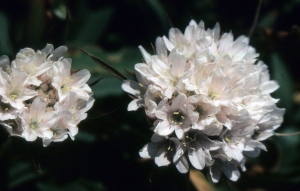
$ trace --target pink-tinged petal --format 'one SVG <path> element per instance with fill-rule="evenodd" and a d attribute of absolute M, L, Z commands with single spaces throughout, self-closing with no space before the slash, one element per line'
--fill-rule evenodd
<path fill-rule="evenodd" d="M 261 85 L 262 94 L 268 94 L 272 93 L 278 89 L 279 88 L 279 84 L 275 81 L 268 81 L 266 82 L 265 82 L 262 84 Z"/>
<path fill-rule="evenodd" d="M 172 76 L 177 77 L 183 75 L 185 69 L 185 65 L 186 61 L 185 57 L 179 54 L 173 53 L 171 53 L 168 58 L 168 62 L 171 63 L 172 63 L 172 68 L 171 72 Z"/>
<path fill-rule="evenodd" d="M 252 151 L 245 151 L 242 153 L 249 157 L 256 158 L 258 155 L 259 157 L 259 155 L 261 151 L 259 148 L 256 148 Z"/>
<path fill-rule="evenodd" d="M 220 113 L 216 114 L 216 117 L 220 123 L 221 123 L 229 129 L 231 129 L 232 125 L 232 124 L 231 120 L 227 118 L 227 116 L 222 112 L 218 112 Z"/>
<path fill-rule="evenodd" d="M 70 85 L 73 86 L 81 87 L 82 86 L 87 82 L 91 75 L 89 71 L 85 69 L 83 70 L 81 70 L 77 72 L 71 76 L 71 81 Z"/>
<path fill-rule="evenodd" d="M 167 64 L 157 57 L 154 56 L 153 59 L 152 65 L 153 71 L 157 73 L 159 76 L 164 77 L 167 75 L 169 74 L 166 74 L 166 70 L 167 72 L 170 68 Z"/>
<path fill-rule="evenodd" d="M 66 77 L 70 77 L 71 69 L 71 59 L 62 59 L 64 60 L 54 62 L 53 66 L 54 76 L 55 76 L 61 79 L 65 79 Z M 54 79 L 53 80 L 54 82 Z"/>
<path fill-rule="evenodd" d="M 179 29 L 175 28 L 171 28 L 169 31 L 169 39 L 171 43 L 176 44 L 177 44 L 179 40 L 179 42 L 183 39 L 183 35 Z"/>
<path fill-rule="evenodd" d="M 166 120 L 159 122 L 159 123 L 156 127 L 154 131 L 155 132 L 160 135 L 162 136 L 166 136 L 170 134 L 174 131 L 174 127 L 171 125 L 170 124 L 167 120 Z"/>
<path fill-rule="evenodd" d="M 217 118 L 212 117 L 208 117 L 210 118 L 207 118 L 203 120 L 202 120 L 205 125 L 205 127 L 203 131 L 206 135 L 212 136 L 216 136 L 220 135 L 221 131 L 222 133 L 223 127 L 216 119 Z"/>
<path fill-rule="evenodd" d="M 76 126 L 70 126 L 68 129 L 71 137 L 74 137 L 76 134 L 77 136 L 78 131 L 78 127 Z M 73 138 L 73 139 L 74 139 L 75 138 Z"/>
<path fill-rule="evenodd" d="M 231 180 L 233 181 L 237 181 L 240 176 L 240 172 L 239 171 L 235 165 L 231 163 L 225 163 L 223 164 L 227 166 L 223 167 L 223 172 L 225 175 L 226 176 Z"/>
<path fill-rule="evenodd" d="M 28 82 L 28 84 L 32 84 L 33 85 L 38 86 L 43 82 L 39 80 L 35 77 L 31 77 Z"/>
<path fill-rule="evenodd" d="M 52 52 L 52 55 L 50 59 L 53 61 L 57 61 L 57 60 L 65 55 L 68 49 L 66 46 L 61 46 L 57 48 Z"/>
<path fill-rule="evenodd" d="M 189 26 L 192 26 L 197 27 L 197 24 L 195 20 L 191 20 L 189 24 Z"/>
<path fill-rule="evenodd" d="M 182 157 L 186 150 L 186 147 L 183 147 L 183 146 L 180 141 L 176 138 L 170 138 L 170 139 L 174 144 L 176 152 L 174 156 L 173 155 L 173 160 L 174 164 L 176 162 Z"/>
<path fill-rule="evenodd" d="M 195 30 L 195 26 L 188 25 L 190 26 L 187 26 L 184 32 L 184 36 L 185 38 L 188 42 L 192 42 L 193 38 L 195 38 L 194 34 Z"/>
<path fill-rule="evenodd" d="M 51 139 L 53 136 L 53 132 L 50 130 L 44 130 L 39 133 L 39 137 L 44 138 L 46 138 Z"/>
<path fill-rule="evenodd" d="M 148 145 L 150 144 L 146 144 L 139 152 L 139 155 L 143 158 L 151 158 L 154 156 L 150 156 L 149 152 L 148 151 Z"/>
<path fill-rule="evenodd" d="M 9 59 L 9 57 L 5 55 L 4 55 L 0 57 L 0 69 L 1 67 L 3 71 L 9 73 L 7 74 L 11 73 L 11 69 Z"/>
<path fill-rule="evenodd" d="M 41 50 L 40 51 L 40 52 L 45 54 L 48 55 L 53 52 L 54 48 L 52 44 L 47 44 L 46 47 Z"/>
<path fill-rule="evenodd" d="M 167 158 L 166 154 L 163 152 L 159 155 L 160 156 L 155 157 L 155 163 L 159 166 L 166 166 L 170 164 L 171 163 Z"/>
<path fill-rule="evenodd" d="M 145 86 L 144 88 L 143 85 L 135 81 L 131 80 L 124 80 L 122 84 L 122 89 L 126 92 L 135 96 L 138 96 L 142 93 L 140 92 L 144 93 Z"/>
<path fill-rule="evenodd" d="M 140 152 L 139 153 L 141 157 L 146 158 L 151 158 L 159 156 L 162 152 L 163 154 L 165 150 L 167 145 L 163 142 L 164 143 L 157 142 L 159 143 L 151 142 L 147 144 L 140 150 Z"/>
<path fill-rule="evenodd" d="M 34 134 L 32 133 L 34 132 L 23 131 L 22 136 L 23 137 L 27 140 L 25 141 L 35 141 L 37 138 L 38 137 Z"/>
<path fill-rule="evenodd" d="M 214 40 L 217 40 L 215 41 L 219 40 L 220 34 L 220 26 L 218 22 L 217 22 L 214 27 L 213 30 L 213 34 Z"/>
<path fill-rule="evenodd" d="M 205 154 L 203 150 L 201 149 L 203 148 L 200 148 L 196 150 L 189 149 L 188 156 L 191 163 L 196 169 L 202 170 L 205 166 Z"/>
<path fill-rule="evenodd" d="M 52 142 L 52 141 L 53 140 L 44 138 L 43 141 L 43 146 L 46 147 Z"/>
<path fill-rule="evenodd" d="M 45 100 L 39 97 L 35 98 L 30 107 L 29 115 L 33 117 L 33 116 L 35 117 L 39 116 L 43 117 L 44 115 L 47 103 L 46 104 Z"/>
<path fill-rule="evenodd" d="M 221 176 L 221 172 L 216 168 L 218 167 L 213 166 L 209 168 L 210 173 L 212 181 L 215 183 L 219 182 Z"/>
<path fill-rule="evenodd" d="M 167 139 L 163 136 L 157 135 L 159 134 L 154 133 L 151 138 L 151 141 L 154 142 L 161 142 Z"/>
<path fill-rule="evenodd" d="M 185 132 L 181 127 L 176 125 L 175 131 L 176 135 L 178 138 L 179 139 L 183 139 L 184 137 L 184 132 Z"/>
<path fill-rule="evenodd" d="M 237 37 L 235 41 L 236 42 L 242 42 L 246 44 L 249 44 L 249 38 L 244 35 L 240 35 L 242 36 Z"/>
<path fill-rule="evenodd" d="M 237 149 L 238 148 L 232 148 L 235 146 L 231 145 L 224 145 L 223 148 L 224 151 L 229 158 L 232 158 L 238 161 L 240 161 L 244 158 L 243 157 L 242 151 Z"/>
<path fill-rule="evenodd" d="M 47 112 L 43 115 L 43 126 L 45 126 L 49 128 L 50 128 L 56 123 L 60 116 L 56 113 L 51 111 Z"/>
<path fill-rule="evenodd" d="M 27 73 L 25 72 L 20 71 L 17 69 L 13 69 L 11 75 L 10 73 L 10 77 L 12 81 L 11 83 L 18 87 L 25 87 L 23 86 L 27 85 L 27 83 L 29 79 L 29 77 Z"/>
<path fill-rule="evenodd" d="M 0 87 L 2 89 L 6 89 L 4 88 L 9 86 L 10 77 L 9 76 L 6 72 L 0 70 L 0 85 L 3 87 Z"/>
<path fill-rule="evenodd" d="M 171 110 L 176 111 L 176 110 L 180 110 L 180 108 L 183 108 L 187 98 L 185 94 L 180 94 L 172 101 Z"/>
<path fill-rule="evenodd" d="M 266 130 L 258 134 L 258 137 L 257 135 L 256 140 L 261 141 L 265 140 L 274 135 L 274 131 L 272 130 Z"/>
<path fill-rule="evenodd" d="M 17 100 L 24 101 L 32 98 L 38 95 L 38 93 L 36 91 L 28 89 L 25 89 L 22 96 L 21 97 L 16 99 Z"/>
<path fill-rule="evenodd" d="M 135 99 L 131 101 L 128 106 L 127 110 L 130 111 L 136 111 L 136 110 L 144 105 L 144 101 L 141 99 Z"/>
<path fill-rule="evenodd" d="M 20 101 L 14 100 L 16 101 L 12 101 L 8 102 L 12 105 L 11 106 L 17 109 L 20 109 L 24 108 L 24 105 L 22 101 Z M 2 100 L 4 100 L 4 97 L 2 97 Z"/>
<path fill-rule="evenodd" d="M 158 57 L 164 61 L 166 61 L 167 57 L 167 49 L 163 39 L 161 37 L 157 37 L 156 40 L 156 44 L 155 42 L 156 48 L 156 50 Z"/>
<path fill-rule="evenodd" d="M 247 145 L 251 147 L 256 148 L 263 149 L 261 150 L 267 151 L 266 147 L 265 146 L 265 145 L 260 142 L 253 140 L 249 140 L 247 143 Z"/>
<path fill-rule="evenodd" d="M 87 101 L 85 100 L 78 100 L 77 103 L 77 108 L 78 108 L 80 113 L 82 113 L 86 112 L 91 109 L 91 108 L 93 105 L 95 101 L 96 100 L 92 97 L 90 97 Z"/>
<path fill-rule="evenodd" d="M 163 119 L 161 120 L 167 119 L 168 115 L 169 114 L 165 111 L 160 110 L 156 110 L 155 112 L 155 116 L 159 119 Z"/>
<path fill-rule="evenodd" d="M 148 64 L 152 63 L 151 62 L 151 55 L 141 46 L 137 47 L 139 48 L 142 54 L 144 61 Z"/>
<path fill-rule="evenodd" d="M 173 94 L 177 89 L 176 87 L 168 87 L 165 92 L 164 94 L 167 98 L 171 99 L 169 98 L 172 98 Z"/>
<path fill-rule="evenodd" d="M 75 87 L 73 86 L 71 91 L 70 92 L 73 91 L 71 92 L 75 92 L 79 99 L 80 98 L 86 100 L 88 100 L 90 97 L 92 93 L 91 89 L 90 88 L 87 84 L 84 84 L 83 86 L 79 88 L 77 87 Z M 65 94 L 66 96 L 69 92 L 68 92 Z M 60 99 L 61 102 L 64 99 Z"/>
<path fill-rule="evenodd" d="M 178 161 L 174 163 L 179 172 L 183 173 L 187 173 L 189 169 L 189 167 L 188 162 L 184 156 L 182 157 L 178 160 Z"/>
<path fill-rule="evenodd" d="M 76 93 L 74 92 L 70 92 L 67 96 L 65 100 L 61 103 L 57 102 L 57 105 L 55 107 L 56 109 L 61 111 L 66 110 L 77 110 L 77 107 L 79 107 L 78 102 L 79 101 Z M 80 107 L 84 107 L 83 103 L 87 101 L 83 100 L 83 102 L 80 106 Z"/>
<path fill-rule="evenodd" d="M 163 36 L 163 40 L 168 50 L 171 51 L 174 49 L 174 45 L 166 38 L 168 37 Z"/>

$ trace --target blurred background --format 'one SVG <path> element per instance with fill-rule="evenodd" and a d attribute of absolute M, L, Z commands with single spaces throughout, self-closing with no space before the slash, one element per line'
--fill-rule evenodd
<path fill-rule="evenodd" d="M 30 47 L 35 50 L 42 49 L 49 43 L 55 46 L 66 45 L 69 49 L 66 56 L 73 59 L 72 66 L 74 70 L 87 68 L 92 74 L 90 82 L 102 77 L 101 81 L 92 87 L 96 101 L 89 113 L 88 119 L 79 124 L 79 132 L 74 142 L 70 139 L 59 143 L 52 143 L 44 149 L 41 140 L 29 142 L 16 137 L 9 137 L 4 129 L 0 128 L 0 190 L 80 191 L 85 190 L 113 191 L 118 190 L 169 190 L 173 191 L 200 190 L 242 190 L 253 191 L 282 190 L 300 190 L 300 135 L 284 137 L 275 136 L 264 142 L 269 152 L 262 152 L 258 158 L 248 159 L 246 164 L 247 170 L 236 183 L 223 179 L 217 184 L 212 184 L 206 171 L 191 170 L 189 175 L 179 173 L 173 165 L 158 168 L 153 160 L 140 159 L 138 152 L 150 140 L 151 134 L 143 109 L 133 112 L 127 112 L 127 106 L 131 99 L 121 88 L 121 82 L 105 71 L 79 49 L 83 48 L 124 73 L 125 71 L 134 72 L 134 64 L 142 62 L 142 56 L 138 49 L 138 45 L 142 45 L 149 53 L 153 53 L 151 45 L 158 36 L 168 35 L 168 30 L 172 27 L 176 27 L 183 31 L 191 19 L 205 22 L 206 27 L 212 28 L 216 22 L 220 23 L 222 32 L 232 31 L 235 37 L 243 34 L 248 35 L 253 22 L 259 2 L 244 0 L 112 0 L 2 0 L 0 5 L 0 55 L 8 55 L 12 61 L 21 48 Z M 300 131 L 300 0 L 263 0 L 256 28 L 253 33 L 250 42 L 260 54 L 260 58 L 269 66 L 271 77 L 279 82 L 281 87 L 272 95 L 280 100 L 277 107 L 286 108 L 284 123 L 276 132 L 285 133 Z"/>

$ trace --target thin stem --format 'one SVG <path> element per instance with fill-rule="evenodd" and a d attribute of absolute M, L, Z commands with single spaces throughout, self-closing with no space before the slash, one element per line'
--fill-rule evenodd
<path fill-rule="evenodd" d="M 254 20 L 251 28 L 248 35 L 249 39 L 250 39 L 253 33 L 255 28 L 256 28 L 259 15 L 260 10 L 261 8 L 262 0 L 259 0 L 258 5 L 255 16 L 255 19 Z"/>
<path fill-rule="evenodd" d="M 300 133 L 300 131 L 296 132 L 290 133 L 274 133 L 275 136 L 290 136 L 299 135 Z"/>

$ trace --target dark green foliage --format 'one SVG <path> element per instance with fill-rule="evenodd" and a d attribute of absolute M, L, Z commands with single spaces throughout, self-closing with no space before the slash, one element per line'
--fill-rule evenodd
<path fill-rule="evenodd" d="M 113 0 L 109 1 L 73 0 L 13 0 L 1 2 L 0 10 L 0 55 L 8 55 L 12 60 L 20 48 L 30 47 L 36 50 L 41 49 L 48 43 L 58 46 L 67 45 L 69 49 L 67 57 L 72 58 L 72 67 L 76 70 L 87 68 L 92 74 L 89 84 L 102 77 L 99 82 L 92 87 L 96 101 L 94 107 L 89 111 L 88 119 L 79 124 L 79 131 L 75 141 L 68 140 L 58 143 L 52 143 L 45 149 L 39 140 L 31 143 L 16 137 L 9 137 L 2 127 L 0 131 L 0 190 L 39 190 L 43 191 L 84 190 L 187 190 L 186 175 L 180 173 L 172 166 L 158 168 L 153 161 L 139 158 L 138 151 L 150 140 L 151 134 L 143 109 L 133 112 L 127 112 L 127 106 L 131 99 L 121 88 L 121 81 L 108 73 L 80 49 L 85 50 L 109 64 L 126 76 L 131 77 L 126 71 L 134 72 L 134 64 L 144 62 L 137 46 L 142 45 L 148 52 L 153 53 L 151 46 L 157 36 L 168 35 L 168 31 L 171 26 L 178 27 L 182 32 L 191 19 L 204 20 L 206 27 L 212 28 L 216 22 L 220 23 L 222 32 L 232 31 L 234 35 L 248 34 L 255 16 L 258 1 L 208 0 L 201 1 L 197 0 Z M 263 1 L 257 27 L 253 34 L 250 42 L 260 54 L 260 58 L 269 66 L 272 78 L 278 81 L 281 87 L 273 96 L 281 99 L 277 106 L 286 108 L 285 121 L 276 132 L 285 133 L 300 131 L 300 100 L 295 101 L 295 95 L 300 95 L 300 41 L 299 18 L 300 2 L 295 0 L 277 1 Z M 250 190 L 254 189 L 275 190 L 300 190 L 300 156 L 298 152 L 300 148 L 300 135 L 289 137 L 275 137 L 265 142 L 269 152 L 264 152 L 256 159 L 248 159 L 247 170 L 237 183 L 227 182 L 231 190 Z M 227 190 L 225 180 L 215 185 L 216 190 Z M 192 191 L 194 186 L 189 186 Z"/>

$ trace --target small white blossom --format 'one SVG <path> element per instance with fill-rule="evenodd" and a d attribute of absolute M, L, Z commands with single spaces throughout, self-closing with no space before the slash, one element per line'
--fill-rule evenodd
<path fill-rule="evenodd" d="M 22 109 L 24 106 L 24 101 L 32 98 L 37 95 L 37 92 L 29 89 L 27 88 L 29 77 L 27 73 L 25 72 L 20 71 L 17 69 L 13 69 L 9 76 L 6 72 L 0 71 L 0 83 L 1 85 L 0 90 L 0 94 L 2 97 L 1 101 L 9 104 L 13 107 L 17 109 Z"/>
<path fill-rule="evenodd" d="M 23 131 L 22 136 L 28 141 L 32 141 L 36 140 L 37 137 L 46 138 L 50 138 L 53 136 L 53 132 L 50 129 L 53 125 L 58 119 L 59 116 L 53 111 L 46 112 L 46 106 L 47 104 L 42 98 L 39 97 L 35 98 L 31 105 L 29 109 L 24 110 L 19 116 L 21 118 Z"/>
<path fill-rule="evenodd" d="M 72 75 L 71 74 L 71 59 L 64 59 L 54 62 L 53 67 L 54 75 L 53 79 L 52 84 L 56 89 L 58 93 L 59 97 L 59 100 L 62 101 L 66 98 L 69 93 L 72 92 L 76 93 L 79 98 L 83 99 L 88 100 L 90 96 L 92 93 L 90 88 L 86 83 L 90 77 L 91 76 L 89 71 L 85 69 L 77 72 Z"/>
<path fill-rule="evenodd" d="M 13 61 L 12 62 L 12 68 L 16 68 L 20 70 L 20 71 L 24 71 L 29 75 L 29 79 L 28 84 L 32 84 L 36 86 L 38 86 L 42 83 L 37 77 L 52 67 L 52 64 L 47 61 L 47 58 L 48 54 L 46 54 L 40 51 L 35 52 L 32 48 L 27 48 L 20 50 L 20 51 L 17 55 L 15 60 Z"/>

